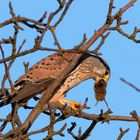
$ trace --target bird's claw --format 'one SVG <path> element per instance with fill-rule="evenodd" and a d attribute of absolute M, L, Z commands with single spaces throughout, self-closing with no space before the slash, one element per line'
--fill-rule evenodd
<path fill-rule="evenodd" d="M 83 105 L 77 102 L 63 99 L 63 100 L 60 101 L 61 104 L 65 104 L 70 107 L 70 108 L 74 113 L 79 114 L 79 113 L 82 109 L 83 106 L 81 106 Z"/>

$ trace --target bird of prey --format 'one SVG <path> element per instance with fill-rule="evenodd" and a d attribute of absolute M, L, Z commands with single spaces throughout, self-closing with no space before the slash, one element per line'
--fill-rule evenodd
<path fill-rule="evenodd" d="M 56 53 L 44 58 L 34 65 L 22 76 L 15 82 L 14 87 L 15 91 L 14 94 L 8 95 L 10 96 L 1 102 L 0 101 L 0 106 L 3 106 L 9 103 L 19 103 L 26 102 L 31 98 L 37 95 L 37 94 L 41 94 L 49 86 L 50 88 L 52 83 L 59 79 L 60 75 L 64 72 L 66 68 L 66 64 L 70 65 L 73 60 L 74 52 L 64 52 L 63 54 L 57 53 Z M 64 80 L 62 84 L 57 90 L 54 96 L 50 99 L 49 103 L 54 103 L 69 104 L 72 109 L 76 109 L 79 104 L 80 106 L 80 104 L 74 101 L 67 100 L 64 98 L 67 91 L 79 84 L 83 81 L 89 79 L 94 79 L 95 81 L 94 89 L 95 91 L 95 96 L 98 102 L 99 101 L 105 100 L 106 91 L 106 87 L 110 76 L 110 69 L 106 62 L 101 58 L 94 55 L 88 54 L 82 54 L 80 58 L 77 63 L 73 69 Z"/>

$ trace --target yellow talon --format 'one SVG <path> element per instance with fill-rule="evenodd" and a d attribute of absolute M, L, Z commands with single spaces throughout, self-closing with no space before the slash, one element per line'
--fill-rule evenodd
<path fill-rule="evenodd" d="M 62 104 L 66 104 L 65 103 L 71 106 L 70 107 L 70 108 L 75 111 L 79 111 L 82 107 L 82 104 L 79 103 L 74 101 L 64 99 L 62 100 L 62 99 L 58 101 Z"/>

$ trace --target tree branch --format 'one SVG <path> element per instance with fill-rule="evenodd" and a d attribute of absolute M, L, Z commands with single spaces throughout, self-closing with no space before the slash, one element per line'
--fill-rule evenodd
<path fill-rule="evenodd" d="M 140 116 L 139 118 L 136 111 L 133 111 L 130 113 L 134 119 L 136 119 L 138 126 L 137 134 L 135 140 L 139 140 L 140 136 Z"/>
<path fill-rule="evenodd" d="M 120 128 L 120 133 L 117 139 L 117 140 L 121 140 L 121 139 L 129 130 L 129 128 L 125 130 L 122 130 L 122 128 Z"/>
<path fill-rule="evenodd" d="M 120 80 L 134 89 L 139 92 L 140 92 L 140 88 L 137 87 L 131 83 L 126 80 L 122 78 L 120 78 Z"/>

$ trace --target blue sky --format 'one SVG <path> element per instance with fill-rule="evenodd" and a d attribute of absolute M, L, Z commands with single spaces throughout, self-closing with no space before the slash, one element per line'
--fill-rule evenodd
<path fill-rule="evenodd" d="M 139 105 L 140 94 L 130 87 L 120 81 L 119 78 L 122 77 L 133 83 L 136 86 L 140 87 L 140 77 L 139 79 L 140 66 L 139 62 L 140 58 L 140 49 L 139 44 L 137 44 L 114 31 L 109 35 L 101 50 L 103 60 L 104 58 L 108 63 L 111 70 L 111 77 L 107 89 L 107 94 L 106 99 L 109 105 L 113 112 L 113 115 L 128 115 L 129 117 L 131 111 L 136 110 L 139 115 L 140 113 Z M 94 31 L 103 25 L 105 21 L 108 8 L 109 0 L 100 0 L 96 1 L 90 0 L 75 0 L 69 10 L 66 16 L 62 22 L 58 27 L 56 31 L 60 43 L 63 48 L 71 48 L 77 44 L 79 44 L 82 39 L 84 33 L 86 33 L 88 39 L 93 35 Z M 11 0 L 15 13 L 18 15 L 35 19 L 39 19 L 43 14 L 46 10 L 48 14 L 54 10 L 58 6 L 56 0 L 48 0 L 50 1 L 42 0 L 43 1 L 35 0 L 29 0 L 31 1 L 23 0 L 18 1 L 16 0 Z M 130 140 L 135 139 L 136 134 L 137 130 L 137 123 L 127 122 L 111 121 L 109 125 L 105 123 L 106 124 L 98 124 L 92 132 L 91 135 L 88 139 L 89 140 L 95 139 L 96 140 L 106 139 L 111 140 L 116 140 L 119 133 L 119 128 L 122 127 L 123 129 L 130 128 L 130 130 L 125 136 L 122 140 Z M 68 93 L 67 98 L 73 100 L 80 101 L 78 102 L 83 103 L 85 98 L 88 97 L 89 101 L 90 110 L 86 110 L 86 112 L 99 114 L 101 108 L 106 109 L 105 103 L 99 103 L 96 107 L 94 106 L 96 101 L 94 95 L 93 87 L 94 81 L 88 80 L 79 85 Z M 11 77 L 14 81 L 20 76 L 24 73 L 24 68 L 22 62 L 30 62 L 30 66 L 32 65 L 42 58 L 53 52 L 44 52 L 40 51 L 29 55 L 27 55 L 21 58 L 18 58 L 14 64 L 10 72 L 11 73 Z M 140 5 L 140 1 L 137 1 L 134 6 L 129 9 L 123 16 L 123 21 L 129 20 L 129 24 L 122 27 L 126 32 L 131 33 L 135 26 L 140 27 L 140 22 L 139 17 L 140 11 L 139 9 Z M 37 34 L 34 29 L 25 28 L 25 31 L 19 32 L 19 37 L 17 42 L 17 46 L 19 46 L 24 38 L 28 39 L 23 49 L 28 49 L 33 46 L 35 38 Z M 11 17 L 8 6 L 9 0 L 0 1 L 0 23 Z M 81 126 L 83 131 L 88 127 L 91 121 L 89 121 L 77 118 L 72 117 L 66 120 L 69 128 L 71 121 L 77 121 L 77 128 Z M 44 126 L 48 123 L 48 118 L 42 114 L 33 126 L 32 130 L 35 130 Z M 51 34 L 48 31 L 41 45 L 55 48 Z M 10 26 L 6 26 L 6 27 L 0 30 L 0 39 L 5 37 L 7 38 L 13 34 L 13 31 Z M 114 14 L 118 9 L 130 0 L 115 0 L 114 4 L 116 7 L 113 11 Z M 8 113 L 9 106 L 1 109 L 0 117 Z M 65 138 L 60 137 L 56 135 L 55 139 L 67 140 L 71 140 L 72 138 L 68 133 Z M 45 133 L 41 134 L 30 137 L 32 140 L 41 139 L 42 136 L 45 136 Z M 0 82 L 3 77 L 4 69 L 2 64 L 0 64 Z M 4 47 L 6 57 L 10 52 L 10 46 L 6 45 Z M 19 111 L 23 114 L 21 119 L 24 120 L 28 112 L 22 109 Z M 65 123 L 63 121 L 56 126 L 56 130 Z M 96 43 L 90 48 L 93 49 L 96 47 L 98 43 Z M 140 38 L 140 34 L 138 34 L 136 38 Z M 77 133 L 77 129 L 73 132 Z M 21 24 L 24 29 L 25 26 Z M 5 86 L 8 86 L 7 82 Z M 1 53 L 0 58 L 1 60 Z"/>

